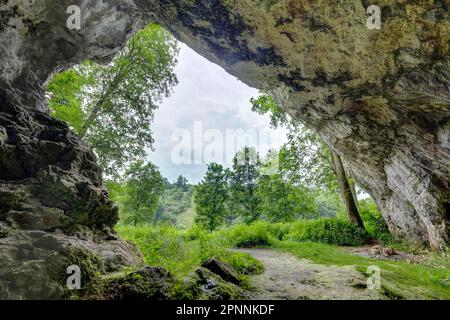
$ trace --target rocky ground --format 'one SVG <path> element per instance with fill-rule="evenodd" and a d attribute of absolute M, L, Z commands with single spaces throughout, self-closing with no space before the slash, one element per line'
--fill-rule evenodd
<path fill-rule="evenodd" d="M 285 253 L 270 249 L 239 249 L 240 252 L 249 254 L 261 261 L 265 268 L 265 273 L 251 277 L 251 284 L 254 288 L 253 292 L 249 293 L 251 299 L 260 300 L 307 300 L 311 299 L 318 300 L 324 299 L 343 300 L 353 300 L 358 299 L 367 300 L 388 298 L 381 291 L 367 289 L 366 277 L 357 271 L 354 266 L 326 266 L 313 263 L 305 259 L 298 259 L 289 253 Z"/>

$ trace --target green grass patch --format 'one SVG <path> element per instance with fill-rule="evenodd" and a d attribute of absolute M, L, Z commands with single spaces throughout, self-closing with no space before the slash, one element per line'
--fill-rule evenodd
<path fill-rule="evenodd" d="M 228 250 L 222 239 L 211 234 L 196 226 L 186 231 L 177 229 L 168 225 L 160 225 L 158 226 L 142 226 L 138 227 L 128 226 L 118 226 L 117 231 L 124 239 L 133 242 L 140 250 L 144 254 L 145 263 L 150 266 L 160 266 L 165 268 L 177 278 L 180 279 L 186 276 L 200 266 L 204 260 L 215 257 L 229 264 L 233 267 L 242 275 L 257 273 L 262 271 L 262 266 L 260 262 L 248 255 Z"/>
<path fill-rule="evenodd" d="M 134 242 L 144 255 L 146 264 L 153 266 L 162 266 L 171 272 L 177 279 L 181 279 L 197 268 L 206 259 L 215 257 L 231 265 L 241 274 L 244 284 L 248 284 L 246 275 L 257 274 L 263 271 L 261 263 L 249 255 L 231 251 L 226 248 L 241 247 L 269 247 L 291 253 L 300 258 L 304 258 L 319 264 L 341 266 L 354 266 L 358 272 L 366 274 L 369 266 L 376 265 L 382 270 L 382 290 L 388 299 L 450 299 L 450 257 L 437 255 L 427 253 L 428 258 L 426 262 L 414 263 L 369 259 L 349 253 L 344 248 L 334 244 L 345 245 L 358 245 L 364 243 L 366 235 L 356 228 L 338 219 L 321 219 L 312 221 L 299 221 L 292 223 L 280 223 L 274 224 L 259 221 L 249 225 L 239 225 L 223 228 L 211 233 L 195 225 L 187 230 L 181 230 L 167 225 L 134 227 L 128 226 L 121 226 L 116 229 L 124 239 Z"/>

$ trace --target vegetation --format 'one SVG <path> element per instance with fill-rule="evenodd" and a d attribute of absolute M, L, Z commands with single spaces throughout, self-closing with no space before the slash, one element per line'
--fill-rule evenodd
<path fill-rule="evenodd" d="M 157 211 L 153 222 L 164 222 L 181 227 L 184 227 L 192 225 L 193 221 L 181 221 L 181 216 L 190 215 L 193 210 L 193 200 L 194 186 L 190 184 L 184 176 L 180 175 L 174 183 L 170 183 L 166 179 L 165 184 L 165 190 L 160 202 L 160 205 Z"/>
<path fill-rule="evenodd" d="M 358 246 L 364 238 L 361 230 L 349 223 L 337 218 L 335 219 L 322 219 L 311 221 L 299 221 L 292 223 L 273 223 L 258 221 L 251 224 L 241 224 L 231 227 L 223 227 L 212 233 L 197 225 L 184 231 L 168 225 L 146 226 L 137 227 L 129 226 L 120 226 L 118 230 L 122 237 L 135 243 L 145 255 L 146 264 L 166 267 L 178 280 L 186 276 L 200 265 L 202 261 L 212 257 L 217 257 L 233 266 L 243 276 L 263 272 L 263 267 L 259 262 L 248 255 L 228 250 L 227 248 L 240 247 L 268 247 L 292 253 L 300 258 L 304 258 L 319 264 L 338 266 L 354 266 L 357 270 L 365 275 L 368 266 L 377 265 L 382 269 L 382 291 L 391 299 L 413 298 L 450 299 L 450 257 L 432 255 L 425 262 L 413 263 L 405 261 L 375 260 L 351 254 L 345 249 L 332 244 L 337 242 L 333 235 L 337 232 L 345 232 L 342 238 L 345 244 Z M 315 242 L 319 237 L 322 242 Z"/>
<path fill-rule="evenodd" d="M 137 161 L 131 165 L 125 174 L 124 193 L 123 210 L 126 214 L 122 217 L 125 223 L 131 223 L 134 225 L 140 224 L 152 221 L 159 205 L 160 199 L 164 191 L 164 186 L 162 177 L 157 167 L 150 163 L 145 164 L 141 161 Z"/>
<path fill-rule="evenodd" d="M 101 65 L 89 60 L 52 78 L 47 89 L 50 110 L 54 116 L 68 123 L 79 137 L 83 138 L 93 149 L 104 172 L 110 176 L 116 177 L 133 161 L 143 158 L 146 154 L 145 150 L 151 147 L 153 143 L 152 132 L 150 126 L 153 120 L 155 109 L 162 98 L 169 95 L 173 86 L 178 82 L 173 70 L 177 62 L 178 48 L 175 39 L 161 27 L 152 24 L 140 31 L 130 39 L 125 48 L 118 53 L 110 64 Z"/>
<path fill-rule="evenodd" d="M 155 226 L 143 226 L 139 227 L 127 226 L 120 226 L 116 229 L 124 239 L 131 241 L 136 244 L 144 255 L 146 264 L 151 265 L 164 267 L 179 279 L 186 276 L 200 266 L 203 261 L 210 258 L 215 257 L 229 264 L 237 270 L 241 275 L 255 274 L 262 271 L 262 266 L 260 262 L 248 255 L 227 250 L 222 239 L 215 237 L 209 232 L 197 226 L 184 231 L 169 225 L 159 225 Z"/>
<path fill-rule="evenodd" d="M 223 223 L 225 214 L 225 202 L 228 196 L 227 189 L 227 175 L 222 166 L 212 162 L 208 167 L 204 180 L 196 186 L 194 199 L 196 206 L 197 218 L 197 222 L 206 228 L 210 231 L 214 231 L 219 226 Z"/>
<path fill-rule="evenodd" d="M 259 205 L 261 200 L 257 191 L 260 174 L 259 170 L 261 165 L 259 157 L 256 150 L 246 147 L 236 154 L 233 160 L 233 167 L 230 173 L 230 181 L 229 185 L 231 206 L 237 215 L 243 217 L 244 221 L 250 223 L 258 219 L 261 213 L 259 207 Z"/>
<path fill-rule="evenodd" d="M 337 266 L 355 266 L 358 271 L 366 275 L 368 266 L 377 265 L 382 271 L 382 289 L 389 298 L 394 300 L 403 299 L 423 299 L 424 297 L 428 299 L 450 299 L 450 257 L 433 255 L 425 261 L 420 263 L 412 263 L 405 261 L 378 260 L 366 258 L 346 252 L 343 248 L 332 245 L 312 242 L 279 241 L 274 243 L 273 248 L 289 252 L 300 258 L 308 259 L 316 263 Z"/>
<path fill-rule="evenodd" d="M 358 210 L 356 193 L 353 180 L 349 178 L 350 174 L 346 171 L 339 155 L 322 141 L 318 135 L 305 128 L 299 123 L 290 118 L 284 110 L 267 94 L 262 94 L 259 98 L 251 100 L 254 111 L 263 114 L 268 113 L 271 117 L 271 122 L 273 126 L 278 126 L 283 125 L 289 128 L 288 142 L 280 152 L 280 162 L 282 162 L 285 169 L 289 174 L 289 180 L 293 183 L 300 183 L 306 186 L 323 188 L 334 191 L 338 187 L 350 222 L 363 229 L 365 228 Z"/>

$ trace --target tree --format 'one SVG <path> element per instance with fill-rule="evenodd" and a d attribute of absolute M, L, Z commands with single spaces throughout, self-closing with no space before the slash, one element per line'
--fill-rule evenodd
<path fill-rule="evenodd" d="M 180 215 L 189 213 L 194 211 L 193 204 L 193 197 L 194 189 L 192 185 L 187 184 L 187 179 L 177 179 L 175 183 L 171 184 L 166 182 L 166 188 L 160 202 L 161 202 L 160 208 L 159 208 L 154 220 L 156 222 L 168 222 L 173 224 L 177 223 Z M 178 183 L 182 180 L 184 183 Z"/>
<path fill-rule="evenodd" d="M 342 198 L 344 202 L 350 222 L 364 229 L 364 225 L 359 213 L 356 200 L 354 196 L 352 191 L 341 160 L 339 155 L 333 151 L 331 151 L 332 156 L 334 161 L 334 167 L 336 175 L 337 180 L 340 188 Z"/>
<path fill-rule="evenodd" d="M 135 225 L 147 223 L 151 223 L 158 208 L 159 207 L 160 199 L 164 191 L 164 181 L 158 169 L 154 164 L 150 163 L 145 164 L 143 161 L 136 161 L 130 165 L 125 174 L 125 194 L 123 204 L 123 210 L 125 214 L 124 219 L 125 223 L 131 223 Z"/>
<path fill-rule="evenodd" d="M 49 106 L 54 116 L 68 123 L 79 137 L 83 139 L 92 147 L 98 158 L 99 164 L 106 174 L 116 176 L 131 162 L 144 157 L 147 149 L 152 147 L 153 142 L 152 133 L 150 127 L 154 117 L 154 111 L 163 97 L 169 95 L 172 89 L 178 82 L 173 70 L 177 62 L 178 47 L 176 41 L 170 34 L 160 27 L 154 24 L 147 27 L 132 37 L 123 50 L 118 53 L 111 63 L 104 65 L 100 65 L 92 61 L 88 61 L 54 77 L 48 87 Z"/>
<path fill-rule="evenodd" d="M 187 190 L 188 184 L 188 179 L 185 177 L 181 175 L 179 175 L 175 183 L 175 185 L 179 188 L 183 189 L 185 191 Z"/>
<path fill-rule="evenodd" d="M 261 213 L 274 222 L 288 222 L 293 220 L 298 217 L 309 218 L 317 216 L 317 209 L 314 202 L 314 198 L 307 189 L 299 186 L 295 186 L 287 181 L 284 181 L 281 174 L 265 175 L 261 177 L 258 184 L 258 193 L 261 200 L 260 207 Z"/>
<path fill-rule="evenodd" d="M 205 176 L 201 183 L 196 186 L 194 195 L 194 199 L 197 215 L 196 222 L 208 229 L 208 230 L 213 231 L 223 223 L 226 211 L 225 204 L 228 195 L 227 184 L 227 176 L 222 165 L 216 163 L 208 164 L 207 171 Z"/>
<path fill-rule="evenodd" d="M 233 160 L 233 165 L 230 177 L 230 200 L 234 203 L 233 207 L 235 208 L 237 214 L 243 217 L 245 222 L 250 223 L 258 219 L 260 215 L 259 205 L 261 200 L 257 190 L 258 186 L 259 172 L 261 165 L 258 154 L 255 149 L 246 147 L 236 154 Z"/>
<path fill-rule="evenodd" d="M 288 143 L 280 150 L 280 161 L 285 167 L 285 172 L 287 172 L 291 181 L 296 181 L 302 184 L 309 186 L 319 187 L 323 189 L 334 190 L 339 188 L 346 210 L 350 222 L 364 229 L 364 227 L 358 211 L 356 195 L 352 191 L 352 186 L 345 171 L 341 160 L 339 156 L 321 140 L 319 136 L 298 123 L 294 122 L 272 98 L 264 93 L 261 97 L 251 100 L 254 111 L 263 114 L 269 113 L 271 117 L 271 123 L 275 126 L 284 125 L 289 128 Z"/>
<path fill-rule="evenodd" d="M 280 158 L 279 162 L 285 178 L 294 183 L 294 184 L 307 186 L 310 188 L 319 189 L 328 192 L 336 192 L 338 189 L 334 167 L 329 147 L 321 140 L 319 136 L 300 124 L 291 122 L 288 126 L 288 141 L 281 149 L 279 154 Z"/>

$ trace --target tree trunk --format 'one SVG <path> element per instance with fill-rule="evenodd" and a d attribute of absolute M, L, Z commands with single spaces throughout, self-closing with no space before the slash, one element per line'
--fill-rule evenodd
<path fill-rule="evenodd" d="M 356 184 L 354 179 L 347 171 L 347 177 L 348 175 L 351 179 L 349 180 L 349 184 L 351 189 L 352 195 L 355 202 L 355 204 L 358 209 L 359 210 L 357 194 L 356 189 Z"/>
<path fill-rule="evenodd" d="M 344 202 L 346 208 L 347 214 L 351 223 L 365 229 L 357 207 L 356 204 L 356 200 L 354 197 L 341 160 L 340 156 L 332 150 L 331 151 L 333 159 L 336 176 L 341 193 L 342 198 Z"/>

